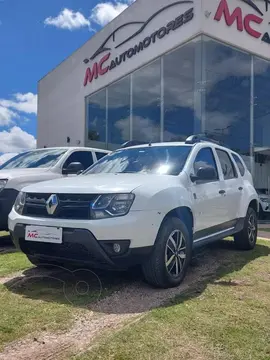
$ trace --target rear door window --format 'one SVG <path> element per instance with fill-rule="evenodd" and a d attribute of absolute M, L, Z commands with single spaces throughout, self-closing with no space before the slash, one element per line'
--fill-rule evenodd
<path fill-rule="evenodd" d="M 239 171 L 242 177 L 243 175 L 244 177 L 245 172 L 245 168 L 242 161 L 241 161 L 240 157 L 235 154 L 232 154 L 233 157 L 238 167 Z"/>
<path fill-rule="evenodd" d="M 226 151 L 218 149 L 216 149 L 217 154 L 220 161 L 221 166 L 224 178 L 224 180 L 228 180 L 232 179 L 237 178 L 237 173 L 233 163 L 229 155 Z"/>

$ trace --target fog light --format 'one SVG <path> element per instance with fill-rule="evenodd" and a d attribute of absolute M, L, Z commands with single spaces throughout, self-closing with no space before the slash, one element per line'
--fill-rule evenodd
<path fill-rule="evenodd" d="M 115 253 L 120 253 L 121 252 L 121 248 L 120 244 L 116 243 L 113 244 L 113 249 Z"/>

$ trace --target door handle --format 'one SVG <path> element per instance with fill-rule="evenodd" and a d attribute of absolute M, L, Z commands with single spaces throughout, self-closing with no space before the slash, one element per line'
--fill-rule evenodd
<path fill-rule="evenodd" d="M 226 192 L 225 190 L 221 190 L 220 189 L 219 194 L 223 195 L 227 193 Z"/>
<path fill-rule="evenodd" d="M 239 187 L 238 190 L 241 191 L 243 190 L 243 187 Z"/>

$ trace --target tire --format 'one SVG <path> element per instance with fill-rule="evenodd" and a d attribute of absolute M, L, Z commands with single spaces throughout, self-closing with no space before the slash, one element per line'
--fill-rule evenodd
<path fill-rule="evenodd" d="M 257 224 L 257 215 L 256 211 L 252 208 L 250 207 L 247 212 L 247 213 L 244 224 L 244 228 L 238 233 L 234 235 L 234 240 L 236 247 L 240 250 L 251 250 L 255 247 L 257 240 L 258 225 Z"/>
<path fill-rule="evenodd" d="M 189 231 L 184 223 L 179 218 L 169 218 L 164 221 L 157 236 L 153 252 L 147 260 L 142 266 L 143 273 L 146 281 L 155 287 L 162 288 L 166 288 L 175 287 L 181 284 L 185 276 L 192 257 L 192 244 Z"/>

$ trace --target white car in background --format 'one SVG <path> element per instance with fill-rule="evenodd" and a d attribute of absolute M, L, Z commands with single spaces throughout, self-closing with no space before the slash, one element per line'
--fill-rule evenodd
<path fill-rule="evenodd" d="M 260 215 L 259 213 L 260 219 L 264 220 L 270 213 L 270 196 L 268 193 L 267 189 L 257 189 L 258 197 L 259 195 L 260 211 Z"/>
<path fill-rule="evenodd" d="M 255 248 L 257 237 L 257 214 L 259 209 L 258 196 L 254 188 L 251 175 L 238 154 L 226 148 L 195 136 L 182 143 L 161 143 L 122 148 L 106 156 L 76 178 L 61 179 L 28 186 L 21 191 L 9 216 L 9 228 L 14 244 L 25 253 L 33 264 L 40 266 L 44 264 L 71 264 L 101 268 L 125 269 L 141 264 L 146 281 L 155 286 L 165 288 L 179 285 L 184 278 L 191 259 L 193 248 L 233 235 L 235 243 L 238 249 L 249 250 Z"/>
<path fill-rule="evenodd" d="M 15 200 L 18 194 L 23 187 L 35 183 L 64 177 L 70 175 L 75 175 L 79 172 L 85 170 L 98 160 L 110 152 L 106 150 L 80 147 L 60 147 L 56 148 L 49 148 L 37 149 L 18 154 L 0 166 L 0 230 L 8 230 L 8 215 L 11 210 Z"/>

